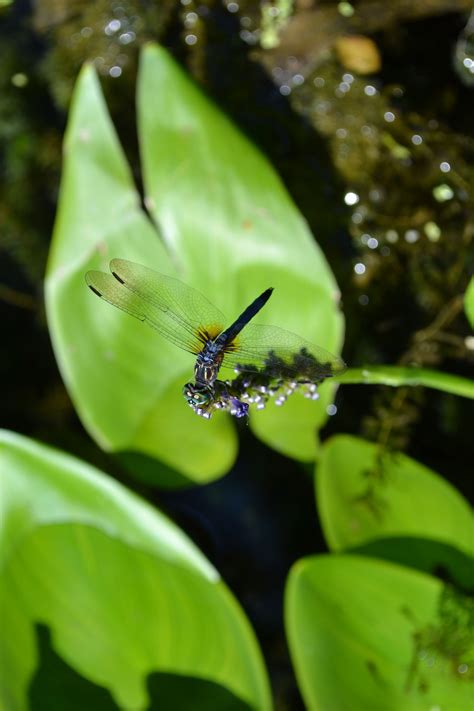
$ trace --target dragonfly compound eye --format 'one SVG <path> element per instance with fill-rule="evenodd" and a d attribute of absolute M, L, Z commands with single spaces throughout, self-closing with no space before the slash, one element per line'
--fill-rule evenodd
<path fill-rule="evenodd" d="M 183 393 L 188 403 L 192 407 L 196 407 L 201 408 L 206 406 L 210 403 L 211 397 L 211 392 L 208 388 L 204 388 L 199 386 L 192 383 L 187 383 L 183 389 Z"/>

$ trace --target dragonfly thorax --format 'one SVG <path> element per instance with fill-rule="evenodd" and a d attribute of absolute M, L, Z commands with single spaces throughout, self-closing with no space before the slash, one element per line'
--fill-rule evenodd
<path fill-rule="evenodd" d="M 216 379 L 224 356 L 223 344 L 219 342 L 219 337 L 215 340 L 209 341 L 199 353 L 195 363 L 194 371 L 196 383 L 200 383 L 208 385 L 212 385 Z"/>

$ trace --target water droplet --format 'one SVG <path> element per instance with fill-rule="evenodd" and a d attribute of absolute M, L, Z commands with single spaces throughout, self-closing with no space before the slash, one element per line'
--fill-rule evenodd
<path fill-rule="evenodd" d="M 197 22 L 198 18 L 198 16 L 196 12 L 188 12 L 185 16 L 184 20 L 184 24 L 186 28 L 190 28 L 191 27 Z"/>
<path fill-rule="evenodd" d="M 412 134 L 411 140 L 414 145 L 421 145 L 423 141 L 423 138 L 418 134 L 414 134 L 413 136 Z"/>
<path fill-rule="evenodd" d="M 349 206 L 356 205 L 359 201 L 359 195 L 354 192 L 350 191 L 345 194 L 344 199 L 345 204 Z"/>
<path fill-rule="evenodd" d="M 429 240 L 433 242 L 437 242 L 441 235 L 441 230 L 436 223 L 432 221 L 428 221 L 424 226 L 424 231 Z"/>
<path fill-rule="evenodd" d="M 379 244 L 377 239 L 371 236 L 367 242 L 367 246 L 371 249 L 375 249 L 378 247 L 378 243 Z"/>
<path fill-rule="evenodd" d="M 474 336 L 470 336 L 472 335 L 465 337 L 464 342 L 465 344 L 467 349 L 474 351 Z"/>
<path fill-rule="evenodd" d="M 254 45 L 257 43 L 258 39 L 256 34 L 246 29 L 240 31 L 239 35 L 243 41 L 250 45 Z"/>
<path fill-rule="evenodd" d="M 368 305 L 369 301 L 369 299 L 368 295 L 364 294 L 361 294 L 358 299 L 358 301 L 360 305 L 364 306 Z"/>
<path fill-rule="evenodd" d="M 373 96 L 377 94 L 377 89 L 372 85 L 366 85 L 364 88 L 364 93 L 368 96 Z"/>
<path fill-rule="evenodd" d="M 116 65 L 113 65 L 109 70 L 109 75 L 113 78 L 117 78 L 121 76 L 122 72 L 122 68 Z"/>
<path fill-rule="evenodd" d="M 339 13 L 344 17 L 351 17 L 354 13 L 355 11 L 353 6 L 349 2 L 345 1 L 343 2 L 339 2 L 337 8 Z"/>
<path fill-rule="evenodd" d="M 407 243 L 413 243 L 417 242 L 420 236 L 419 230 L 413 229 L 412 229 L 405 231 L 404 238 Z"/>
<path fill-rule="evenodd" d="M 439 167 L 440 167 L 441 172 L 446 173 L 447 173 L 451 170 L 451 166 L 450 165 L 447 161 L 442 161 L 444 162 L 441 162 Z"/>
<path fill-rule="evenodd" d="M 382 189 L 378 188 L 372 188 L 369 192 L 369 197 L 372 202 L 379 202 L 383 199 L 384 195 L 384 191 Z"/>
<path fill-rule="evenodd" d="M 185 41 L 187 45 L 192 46 L 196 44 L 197 42 L 197 36 L 193 34 L 189 34 L 185 36 Z"/>
<path fill-rule="evenodd" d="M 121 26 L 121 21 L 117 19 L 113 19 L 106 25 L 104 29 L 104 33 L 109 36 L 113 35 L 114 34 L 120 30 Z"/>
<path fill-rule="evenodd" d="M 337 407 L 335 404 L 331 404 L 327 406 L 326 411 L 329 416 L 334 416 L 337 412 Z"/>
<path fill-rule="evenodd" d="M 318 88 L 322 88 L 325 84 L 325 79 L 321 77 L 315 77 L 313 81 L 314 86 Z"/>
<path fill-rule="evenodd" d="M 395 120 L 395 116 L 393 112 L 389 111 L 388 111 L 384 113 L 384 117 L 385 121 L 389 122 L 393 122 Z"/>
<path fill-rule="evenodd" d="M 439 184 L 433 188 L 432 192 L 435 199 L 439 202 L 444 202 L 450 200 L 454 197 L 454 193 L 451 187 L 447 184 Z"/>
<path fill-rule="evenodd" d="M 286 84 L 283 84 L 279 89 L 280 93 L 284 96 L 287 96 L 291 94 L 291 87 Z"/>
<path fill-rule="evenodd" d="M 136 34 L 132 31 L 127 31 L 129 32 L 122 33 L 119 37 L 119 42 L 124 45 L 130 44 L 132 42 L 136 39 Z"/>
<path fill-rule="evenodd" d="M 18 72 L 20 73 L 15 73 L 11 78 L 11 82 L 15 87 L 19 88 L 23 88 L 27 85 L 29 80 L 27 75 L 24 73 Z"/>
<path fill-rule="evenodd" d="M 356 263 L 354 267 L 354 270 L 357 275 L 361 275 L 365 273 L 366 269 L 366 267 L 363 263 L 359 262 L 360 263 Z"/>
<path fill-rule="evenodd" d="M 331 103 L 327 101 L 320 101 L 316 103 L 315 108 L 316 113 L 323 115 L 327 114 L 331 107 Z"/>
<path fill-rule="evenodd" d="M 155 199 L 151 196 L 145 196 L 144 199 L 144 204 L 147 210 L 151 212 L 153 212 L 156 208 L 156 203 Z M 238 372 L 240 371 L 235 371 Z"/>

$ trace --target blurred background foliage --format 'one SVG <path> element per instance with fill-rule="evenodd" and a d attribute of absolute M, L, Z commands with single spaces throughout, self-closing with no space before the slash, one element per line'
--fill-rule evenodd
<path fill-rule="evenodd" d="M 280 612 L 283 586 L 289 567 L 297 558 L 326 549 L 312 505 L 312 482 L 295 463 L 268 450 L 245 429 L 240 432 L 241 449 L 237 465 L 227 477 L 210 486 L 179 493 L 160 493 L 132 481 L 116 460 L 103 453 L 84 432 L 59 375 L 48 336 L 43 305 L 43 280 L 58 195 L 63 133 L 74 82 L 84 61 L 92 61 L 101 77 L 107 103 L 138 186 L 142 190 L 134 109 L 138 49 L 151 38 L 166 46 L 208 94 L 270 159 L 317 238 L 339 283 L 346 322 L 345 360 L 352 365 L 383 363 L 424 366 L 470 377 L 474 347 L 462 301 L 473 269 L 474 31 L 470 2 L 459 0 L 320 2 L 310 0 L 259 2 L 173 0 L 132 2 L 43 0 L 0 4 L 0 106 L 1 178 L 0 226 L 0 311 L 2 324 L 0 425 L 61 447 L 105 469 L 168 510 L 211 559 L 240 599 L 256 630 L 266 656 L 278 708 L 298 709 L 301 703 L 286 649 Z M 324 433 L 346 432 L 404 452 L 436 471 L 466 495 L 470 493 L 472 430 L 471 402 L 453 395 L 419 388 L 344 385 L 337 394 L 337 416 L 331 419 Z"/>

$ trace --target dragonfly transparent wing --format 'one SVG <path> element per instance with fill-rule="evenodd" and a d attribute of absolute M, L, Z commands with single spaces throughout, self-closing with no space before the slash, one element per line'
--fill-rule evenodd
<path fill-rule="evenodd" d="M 141 265 L 123 259 L 113 259 L 110 264 L 111 274 L 90 270 L 86 275 L 86 284 L 101 298 L 154 328 L 168 340 L 184 350 L 194 354 L 198 353 L 209 338 L 214 338 L 225 328 L 225 318 L 221 312 L 199 292 L 176 279 L 161 274 Z"/>
<path fill-rule="evenodd" d="M 290 332 L 274 326 L 255 325 L 249 324 L 226 350 L 222 366 L 245 372 L 264 372 L 275 377 L 292 378 L 314 382 L 343 371 L 346 367 L 342 359 Z"/>

